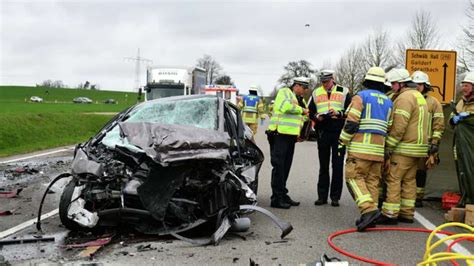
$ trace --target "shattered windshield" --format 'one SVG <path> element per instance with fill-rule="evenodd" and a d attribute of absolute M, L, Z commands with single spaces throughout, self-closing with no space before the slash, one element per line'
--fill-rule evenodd
<path fill-rule="evenodd" d="M 128 122 L 145 122 L 162 124 L 185 125 L 191 126 L 199 128 L 217 130 L 217 111 L 218 107 L 217 102 L 217 98 L 211 97 L 205 97 L 203 98 L 198 98 L 182 100 L 172 100 L 154 101 L 145 103 L 131 112 L 128 119 L 125 120 Z"/>
<path fill-rule="evenodd" d="M 218 124 L 218 119 L 217 115 L 218 109 L 218 99 L 214 97 L 204 97 L 202 98 L 196 98 L 180 100 L 163 100 L 146 102 L 132 110 L 125 122 L 142 122 L 155 123 L 167 125 L 186 125 L 204 129 L 217 130 Z M 103 144 L 112 148 L 116 145 L 124 146 L 135 151 L 141 150 L 129 144 L 128 139 L 120 137 L 120 130 L 117 124 L 115 127 L 106 134 L 102 140 Z"/>

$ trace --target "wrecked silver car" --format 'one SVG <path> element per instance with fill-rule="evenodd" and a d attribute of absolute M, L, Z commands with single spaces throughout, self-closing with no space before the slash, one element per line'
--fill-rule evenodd
<path fill-rule="evenodd" d="M 240 228 L 248 226 L 250 222 L 241 216 L 250 210 L 257 210 L 269 216 L 282 229 L 282 238 L 292 230 L 291 225 L 283 222 L 264 209 L 255 206 L 259 171 L 264 159 L 262 152 L 253 141 L 251 132 L 244 126 L 237 107 L 221 98 L 205 95 L 194 95 L 165 98 L 141 103 L 117 115 L 95 136 L 88 141 L 76 147 L 71 171 L 55 179 L 73 176 L 61 195 L 59 210 L 60 220 L 69 230 L 88 230 L 103 226 L 132 225 L 136 231 L 148 234 L 167 234 L 199 244 L 217 243 L 231 227 Z M 216 232 L 208 240 L 197 242 L 177 234 L 205 223 L 214 224 Z"/>

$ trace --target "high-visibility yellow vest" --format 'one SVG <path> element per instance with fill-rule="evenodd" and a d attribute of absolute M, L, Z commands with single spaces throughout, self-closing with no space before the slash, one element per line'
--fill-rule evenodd
<path fill-rule="evenodd" d="M 290 88 L 285 87 L 279 90 L 274 103 L 272 116 L 270 121 L 269 130 L 273 131 L 277 131 L 278 133 L 298 136 L 304 121 L 304 117 L 302 116 L 303 108 L 298 105 L 297 99 L 295 95 Z"/>
<path fill-rule="evenodd" d="M 348 90 L 347 88 L 336 85 L 332 89 L 331 94 L 329 98 L 327 92 L 323 86 L 318 88 L 313 91 L 313 99 L 316 105 L 317 113 L 325 113 L 332 109 L 336 111 L 344 111 L 344 105 Z"/>

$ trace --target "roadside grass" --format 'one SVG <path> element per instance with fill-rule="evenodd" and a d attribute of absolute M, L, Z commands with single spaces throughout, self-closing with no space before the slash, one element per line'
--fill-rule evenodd
<path fill-rule="evenodd" d="M 49 88 L 17 86 L 0 86 L 0 157 L 8 156 L 67 145 L 77 144 L 85 141 L 94 135 L 112 118 L 114 113 L 118 113 L 135 104 L 137 100 L 137 94 L 128 92 L 98 91 L 71 89 Z M 76 97 L 87 97 L 93 100 L 93 104 L 73 104 L 72 99 Z M 38 96 L 44 99 L 44 103 L 29 103 L 30 96 Z M 104 104 L 103 101 L 110 98 L 115 99 L 119 104 Z"/>
<path fill-rule="evenodd" d="M 97 112 L 119 112 L 125 109 L 131 105 L 119 104 L 84 104 L 62 103 L 34 103 L 26 102 L 4 102 L 0 101 L 0 113 L 58 113 L 56 112 L 65 113 L 74 113 Z"/>
<path fill-rule="evenodd" d="M 127 104 L 129 105 L 135 103 L 137 99 L 137 93 L 96 90 L 75 89 L 57 88 L 34 87 L 20 86 L 0 86 L 0 101 L 5 102 L 22 102 L 29 101 L 31 96 L 38 96 L 44 99 L 45 102 L 51 102 L 53 103 L 57 102 L 72 103 L 72 100 L 77 97 L 88 97 L 95 103 L 102 103 L 104 100 L 112 98 L 119 102 L 119 104 Z"/>
<path fill-rule="evenodd" d="M 1 113 L 0 118 L 0 157 L 2 157 L 56 147 L 79 143 L 87 140 L 99 131 L 113 116 L 111 115 L 98 115 L 75 113 L 27 113 L 11 114 Z"/>

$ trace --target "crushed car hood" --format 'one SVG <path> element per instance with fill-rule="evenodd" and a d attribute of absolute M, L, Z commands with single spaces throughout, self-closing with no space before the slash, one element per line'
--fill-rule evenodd
<path fill-rule="evenodd" d="M 229 147 L 230 139 L 227 133 L 218 131 L 180 125 L 166 125 L 153 123 L 137 122 L 124 122 L 119 123 L 121 135 L 127 139 L 129 143 L 141 149 L 156 162 L 164 166 L 173 163 L 189 160 L 207 160 L 211 159 L 222 160 L 228 159 L 229 155 Z"/>

